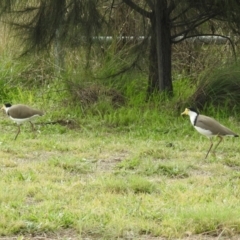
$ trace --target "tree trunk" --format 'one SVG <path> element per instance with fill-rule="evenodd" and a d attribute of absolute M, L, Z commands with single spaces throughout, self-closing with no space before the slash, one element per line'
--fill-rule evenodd
<path fill-rule="evenodd" d="M 56 32 L 54 44 L 54 48 L 55 66 L 55 72 L 57 76 L 62 73 L 65 69 L 65 50 L 63 45 L 61 44 L 60 33 L 59 34 L 60 30 L 58 29 L 57 28 Z"/>
<path fill-rule="evenodd" d="M 155 10 L 152 15 L 150 19 L 151 19 L 151 34 L 149 58 L 149 75 L 148 92 L 148 96 L 157 91 L 160 92 L 164 92 L 169 93 L 171 96 L 173 92 L 172 82 L 171 69 L 171 35 L 168 16 L 167 11 L 166 1 L 155 0 Z"/>
<path fill-rule="evenodd" d="M 54 47 L 55 65 L 55 71 L 56 75 L 58 75 L 62 73 L 65 69 L 65 48 L 62 42 L 63 34 L 63 25 L 65 21 L 66 7 L 66 0 L 58 0 L 59 16 L 58 25 L 55 32 Z"/>

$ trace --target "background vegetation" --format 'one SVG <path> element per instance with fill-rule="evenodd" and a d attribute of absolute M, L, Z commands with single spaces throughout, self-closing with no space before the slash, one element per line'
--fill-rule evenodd
<path fill-rule="evenodd" d="M 22 103 L 44 110 L 45 114 L 36 124 L 38 131 L 33 135 L 28 124 L 24 125 L 17 141 L 13 141 L 16 129 L 14 124 L 2 113 L 1 118 L 0 157 L 1 186 L 0 205 L 0 236 L 14 236 L 20 239 L 27 238 L 48 237 L 64 239 L 77 239 L 81 238 L 110 239 L 186 238 L 229 238 L 238 235 L 240 231 L 239 212 L 239 166 L 239 145 L 237 139 L 226 139 L 219 147 L 216 153 L 203 160 L 210 141 L 194 131 L 188 118 L 180 118 L 180 114 L 187 106 L 197 106 L 203 113 L 214 117 L 234 131 L 239 133 L 239 96 L 238 92 L 240 77 L 238 65 L 233 56 L 232 49 L 228 42 L 222 45 L 215 44 L 183 43 L 173 46 L 173 76 L 174 94 L 171 98 L 163 93 L 156 93 L 147 99 L 148 72 L 146 68 L 148 59 L 143 57 L 135 64 L 121 74 L 117 74 L 126 64 L 132 62 L 132 56 L 125 53 L 135 49 L 132 44 L 122 46 L 117 39 L 103 46 L 101 51 L 93 45 L 91 53 L 82 45 L 76 48 L 66 48 L 65 63 L 65 72 L 58 71 L 54 46 L 49 51 L 19 56 L 22 50 L 6 25 L 2 24 L 0 43 L 1 62 L 0 73 L 0 94 L 1 102 Z"/>

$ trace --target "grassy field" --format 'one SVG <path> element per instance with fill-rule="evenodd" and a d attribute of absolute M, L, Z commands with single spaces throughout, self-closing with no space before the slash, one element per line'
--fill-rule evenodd
<path fill-rule="evenodd" d="M 13 140 L 18 127 L 1 112 L 0 163 L 0 184 L 1 188 L 0 203 L 0 231 L 1 239 L 10 239 L 11 235 L 18 239 L 45 238 L 49 237 L 63 239 L 154 239 L 167 238 L 208 239 L 216 237 L 216 239 L 228 239 L 240 232 L 240 151 L 239 138 L 225 138 L 215 154 L 210 154 L 207 160 L 203 159 L 209 146 L 209 140 L 195 131 L 191 125 L 188 117 L 181 117 L 178 112 L 168 114 L 166 109 L 162 111 L 139 111 L 128 113 L 132 110 L 122 110 L 128 120 L 127 125 L 115 126 L 111 117 L 84 118 L 65 126 L 58 124 L 45 124 L 52 117 L 51 109 L 46 110 L 46 114 L 35 123 L 38 130 L 35 134 L 31 132 L 30 124 L 25 123 L 17 140 Z M 240 133 L 239 124 L 236 118 L 231 117 L 218 119 L 234 131 Z M 70 115 L 65 115 L 66 120 Z"/>
<path fill-rule="evenodd" d="M 183 75 L 176 73 L 174 84 L 174 97 L 169 99 L 164 96 L 155 96 L 146 103 L 146 86 L 147 74 L 144 70 L 139 73 L 129 72 L 123 76 L 104 80 L 105 72 L 111 75 L 117 72 L 116 65 L 122 63 L 121 57 L 116 57 L 115 61 L 95 61 L 91 62 L 96 71 L 85 73 L 82 54 L 73 52 L 66 60 L 68 69 L 61 77 L 55 76 L 53 60 L 51 54 L 29 56 L 17 59 L 12 49 L 21 51 L 19 47 L 4 48 L 9 38 L 0 36 L 0 50 L 2 54 L 0 73 L 0 102 L 23 103 L 44 110 L 46 114 L 36 122 L 37 131 L 32 134 L 30 123 L 24 124 L 17 140 L 13 140 L 18 128 L 4 113 L 0 112 L 0 232 L 0 240 L 45 239 L 99 239 L 103 240 L 116 239 L 190 239 L 240 239 L 240 138 L 225 138 L 218 148 L 215 154 L 210 153 L 208 158 L 204 159 L 210 143 L 207 138 L 197 133 L 190 124 L 189 118 L 180 116 L 185 107 L 191 107 L 180 103 L 185 101 L 194 91 L 196 86 L 192 79 L 185 79 Z M 212 116 L 240 135 L 240 129 L 238 112 L 224 108 L 209 108 L 203 113 Z M 112 104 L 109 96 L 116 91 L 124 94 L 126 101 Z M 99 92 L 98 101 L 91 103 L 91 94 L 95 97 Z M 71 83 L 81 85 L 71 90 Z M 207 51 L 210 57 L 219 58 Z M 96 80 L 95 76 L 104 78 Z M 75 92 L 79 90 L 80 98 Z M 196 76 L 200 72 L 193 71 Z"/>

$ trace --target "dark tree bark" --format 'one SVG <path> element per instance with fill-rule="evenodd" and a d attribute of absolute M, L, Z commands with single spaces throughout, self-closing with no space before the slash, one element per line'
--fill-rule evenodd
<path fill-rule="evenodd" d="M 167 0 L 160 0 L 148 1 L 149 6 L 152 8 L 152 12 L 148 12 L 141 8 L 132 1 L 130 0 L 123 0 L 125 3 L 138 12 L 142 15 L 149 18 L 151 23 L 150 36 L 149 66 L 149 71 L 148 88 L 147 92 L 149 97 L 153 92 L 161 92 L 165 91 L 171 94 L 173 93 L 172 81 L 171 70 L 171 31 Z"/>
<path fill-rule="evenodd" d="M 167 1 L 161 1 L 155 0 L 155 10 L 152 14 L 150 19 L 151 21 L 151 34 L 149 60 L 149 78 L 148 91 L 148 95 L 150 95 L 156 90 L 160 92 L 166 91 L 171 94 L 173 93 L 171 70 L 171 34 L 170 30 L 168 14 L 167 10 Z"/>
<path fill-rule="evenodd" d="M 65 0 L 61 0 L 58 5 L 59 5 L 60 8 L 59 11 L 61 13 L 61 17 L 59 21 L 59 25 L 55 33 L 54 49 L 55 63 L 55 70 L 57 76 L 65 70 L 65 49 L 62 43 L 62 37 L 61 37 L 64 33 L 62 29 L 62 25 L 63 27 L 65 23 L 66 7 L 66 2 Z"/>

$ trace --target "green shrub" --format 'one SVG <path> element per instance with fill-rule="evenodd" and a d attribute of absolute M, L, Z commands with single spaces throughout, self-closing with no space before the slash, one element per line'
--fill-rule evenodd
<path fill-rule="evenodd" d="M 200 110 L 204 108 L 208 108 L 212 106 L 218 109 L 219 108 L 226 110 L 230 109 L 231 111 L 234 109 L 240 109 L 240 93 L 239 95 L 240 89 L 240 70 L 238 65 L 235 64 L 230 66 L 222 68 L 218 68 L 211 73 L 206 74 L 200 81 L 198 85 L 197 89 L 194 94 L 190 97 L 189 102 Z"/>

